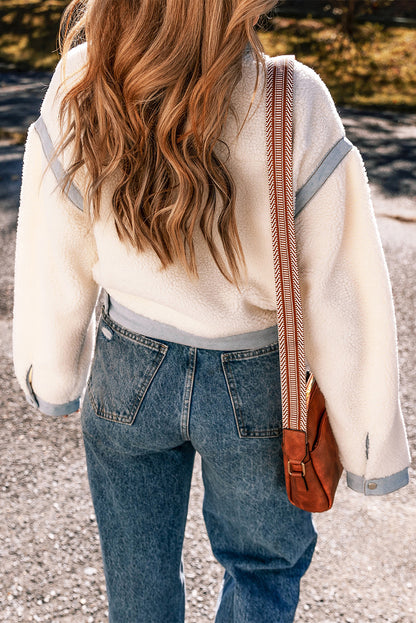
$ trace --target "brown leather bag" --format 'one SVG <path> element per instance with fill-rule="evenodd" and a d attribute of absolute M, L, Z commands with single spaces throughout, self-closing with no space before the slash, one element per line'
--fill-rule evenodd
<path fill-rule="evenodd" d="M 276 293 L 281 381 L 283 438 L 282 443 L 286 488 L 290 502 L 301 509 L 312 512 L 321 512 L 331 508 L 339 480 L 343 470 L 339 457 L 338 448 L 327 415 L 324 397 L 313 374 L 305 375 L 302 311 L 297 264 L 294 218 L 294 201 L 292 162 L 292 124 L 294 56 L 284 56 L 276 58 L 270 58 L 267 63 L 266 115 L 267 155 Z"/>
<path fill-rule="evenodd" d="M 283 429 L 283 453 L 286 487 L 289 500 L 295 505 L 305 510 L 313 512 L 322 512 L 330 509 L 333 503 L 337 486 L 343 470 L 338 453 L 338 447 L 330 425 L 326 410 L 324 397 L 312 373 L 308 378 L 307 391 L 307 432 L 293 429 Z"/>

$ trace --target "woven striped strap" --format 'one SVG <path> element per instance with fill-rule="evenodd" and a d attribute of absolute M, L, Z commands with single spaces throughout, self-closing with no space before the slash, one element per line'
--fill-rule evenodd
<path fill-rule="evenodd" d="M 292 156 L 292 133 L 294 56 L 282 56 L 275 58 L 270 58 L 267 63 L 266 110 L 267 161 L 275 282 L 281 382 L 282 416 L 283 428 L 298 429 L 306 432 L 307 422 L 305 366 L 301 301 L 298 275 L 294 218 L 294 198 Z"/>

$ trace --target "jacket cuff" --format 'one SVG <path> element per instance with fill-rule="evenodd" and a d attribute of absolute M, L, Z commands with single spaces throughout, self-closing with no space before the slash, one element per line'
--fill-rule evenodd
<path fill-rule="evenodd" d="M 407 485 L 409 481 L 408 466 L 406 468 L 396 473 L 389 476 L 377 479 L 366 479 L 362 476 L 359 476 L 349 472 L 346 473 L 348 487 L 359 493 L 366 495 L 382 495 L 387 494 Z"/>
<path fill-rule="evenodd" d="M 46 402 L 37 396 L 34 391 L 32 386 L 30 373 L 31 373 L 32 366 L 30 366 L 26 376 L 26 385 L 29 393 L 24 395 L 28 403 L 33 407 L 38 409 L 43 413 L 47 415 L 56 416 L 68 415 L 78 410 L 80 406 L 81 397 L 78 398 L 63 404 L 54 404 Z"/>
<path fill-rule="evenodd" d="M 32 406 L 38 409 L 43 413 L 47 415 L 56 416 L 68 415 L 77 411 L 80 407 L 80 397 L 74 400 L 63 404 L 53 404 L 42 400 L 38 396 L 34 399 L 32 395 L 25 395 L 27 402 Z"/>

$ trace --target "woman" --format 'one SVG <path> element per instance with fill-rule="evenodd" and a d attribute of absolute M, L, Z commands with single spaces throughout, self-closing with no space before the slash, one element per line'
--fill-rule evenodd
<path fill-rule="evenodd" d="M 225 569 L 216 615 L 216 623 L 292 622 L 298 601 L 300 580 L 310 563 L 317 538 L 311 515 L 288 503 L 282 466 L 279 362 L 266 163 L 264 72 L 266 57 L 253 27 L 258 17 L 276 3 L 263 0 L 87 0 L 73 0 L 64 17 L 63 58 L 53 76 L 38 119 L 29 129 L 25 155 L 17 240 L 14 321 L 14 358 L 16 375 L 30 403 L 48 415 L 65 416 L 80 408 L 90 486 L 99 529 L 112 623 L 183 623 L 185 591 L 181 556 L 194 455 L 200 453 L 205 493 L 203 512 L 214 555 Z M 406 485 L 409 454 L 399 399 L 395 320 L 391 288 L 360 154 L 354 146 L 326 176 L 320 168 L 318 188 L 296 217 L 296 238 L 304 320 L 306 358 L 323 392 L 349 486 L 365 494 L 384 494 Z M 298 193 L 346 134 L 326 86 L 311 69 L 296 61 L 294 93 L 294 183 Z M 104 303 L 96 334 L 94 308 L 101 291 Z"/>

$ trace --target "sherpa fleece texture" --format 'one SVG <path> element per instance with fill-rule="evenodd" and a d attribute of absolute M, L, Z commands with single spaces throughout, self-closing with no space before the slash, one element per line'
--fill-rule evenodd
<path fill-rule="evenodd" d="M 220 337 L 263 329 L 276 324 L 276 315 L 266 156 L 264 76 L 260 75 L 260 85 L 248 120 L 237 140 L 235 119 L 229 114 L 223 136 L 232 151 L 228 164 L 237 187 L 237 223 L 248 268 L 245 284 L 240 292 L 221 276 L 199 231 L 194 237 L 200 281 L 191 281 L 182 267 L 175 265 L 161 272 L 158 257 L 151 251 L 139 254 L 119 241 L 111 216 L 111 184 L 103 190 L 101 218 L 89 229 L 85 214 L 60 192 L 33 124 L 29 129 L 25 153 L 17 236 L 13 338 L 15 373 L 22 388 L 27 395 L 26 375 L 31 367 L 33 394 L 49 405 L 77 404 L 85 387 L 94 345 L 94 309 L 101 286 L 118 302 L 140 314 L 198 336 Z M 360 153 L 354 146 L 295 220 L 300 285 L 303 304 L 306 358 L 326 399 L 328 415 L 339 446 L 343 468 L 365 482 L 403 472 L 411 462 L 399 399 L 399 378 L 394 307 L 390 281 L 373 210 L 366 173 Z M 294 185 L 297 190 L 308 180 L 324 157 L 346 133 L 328 90 L 314 70 L 296 61 L 294 99 Z M 57 111 L 65 87 L 56 92 L 63 79 L 63 63 L 59 63 L 42 104 L 41 115 L 55 146 L 61 137 Z M 249 105 L 255 82 L 255 62 L 250 52 L 245 51 L 243 65 L 243 75 L 232 96 L 241 125 Z M 76 80 L 86 61 L 86 44 L 71 50 L 66 67 L 67 85 Z M 62 165 L 67 167 L 70 154 L 63 154 Z M 82 189 L 85 181 L 80 174 L 76 184 Z"/>

